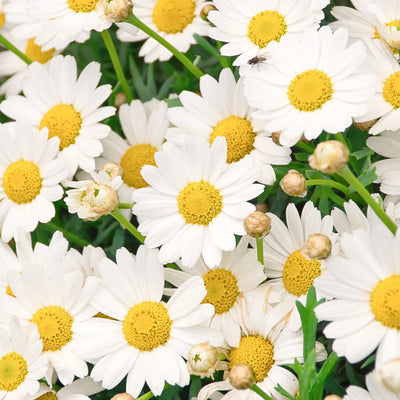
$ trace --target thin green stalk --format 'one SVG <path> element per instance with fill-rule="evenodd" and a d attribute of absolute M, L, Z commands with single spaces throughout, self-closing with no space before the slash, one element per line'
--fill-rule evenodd
<path fill-rule="evenodd" d="M 269 400 L 273 400 L 272 397 L 271 397 L 267 394 L 259 387 L 255 384 L 254 384 L 249 388 L 252 390 L 264 399 Z"/>
<path fill-rule="evenodd" d="M 150 391 L 141 396 L 136 399 L 139 400 L 147 400 L 152 398 L 153 397 L 154 397 L 153 393 Z"/>
<path fill-rule="evenodd" d="M 296 147 L 298 147 L 302 149 L 311 154 L 314 152 L 315 148 L 311 145 L 305 142 L 299 141 L 296 143 Z"/>
<path fill-rule="evenodd" d="M 129 86 L 122 68 L 117 52 L 110 34 L 108 30 L 104 30 L 100 33 L 105 44 L 111 59 L 113 66 L 122 89 L 126 96 L 126 97 L 129 104 L 133 99 L 133 97 Z"/>
<path fill-rule="evenodd" d="M 177 59 L 198 79 L 205 74 L 196 66 L 183 54 L 167 41 L 159 35 L 149 27 L 141 21 L 133 14 L 124 22 L 130 23 L 138 28 L 147 34 L 158 42 L 171 52 L 172 52 Z"/>
<path fill-rule="evenodd" d="M 309 186 L 320 186 L 320 185 L 324 186 L 328 186 L 339 190 L 345 194 L 349 197 L 351 196 L 351 192 L 350 191 L 347 187 L 340 183 L 331 180 L 325 179 L 312 179 L 306 181 L 306 185 Z"/>
<path fill-rule="evenodd" d="M 257 250 L 257 258 L 259 262 L 263 265 L 264 265 L 263 247 L 263 238 L 258 238 L 257 240 L 256 238 Z"/>
<path fill-rule="evenodd" d="M 31 64 L 32 62 L 26 55 L 19 50 L 2 35 L 0 33 L 0 44 L 1 44 L 6 48 L 11 51 L 27 64 Z"/>
<path fill-rule="evenodd" d="M 131 209 L 135 203 L 119 203 L 118 208 L 121 209 Z"/>
<path fill-rule="evenodd" d="M 368 191 L 360 182 L 357 178 L 352 172 L 347 165 L 337 173 L 350 184 L 372 209 L 393 234 L 395 234 L 397 230 L 397 226 L 386 213 L 383 209 L 381 205 L 374 200 L 371 195 Z"/>
<path fill-rule="evenodd" d="M 316 394 L 316 398 L 322 398 L 323 391 L 325 386 L 325 383 L 330 375 L 337 362 L 339 358 L 336 353 L 332 351 L 327 358 L 318 374 L 317 380 L 317 384 L 315 385 L 314 392 Z"/>
<path fill-rule="evenodd" d="M 88 246 L 90 243 L 85 240 L 74 234 L 55 224 L 55 223 L 50 222 L 45 224 L 41 224 L 41 227 L 42 226 L 48 230 L 53 232 L 57 231 L 61 231 L 66 239 L 72 243 L 82 247 Z"/>
<path fill-rule="evenodd" d="M 130 223 L 123 215 L 119 209 L 118 209 L 111 213 L 111 215 L 120 223 L 137 239 L 143 244 L 145 239 L 145 237 L 139 233 L 135 226 Z"/>

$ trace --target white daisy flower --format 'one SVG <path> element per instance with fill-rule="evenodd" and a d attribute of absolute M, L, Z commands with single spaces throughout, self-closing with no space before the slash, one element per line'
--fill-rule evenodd
<path fill-rule="evenodd" d="M 287 310 L 285 304 L 281 304 L 272 309 L 268 307 L 264 296 L 259 295 L 248 298 L 243 297 L 241 300 L 244 304 L 241 309 L 248 311 L 242 314 L 243 320 L 241 321 L 242 337 L 237 347 L 231 348 L 228 354 L 229 367 L 242 363 L 248 365 L 253 369 L 257 386 L 275 400 L 283 400 L 287 398 L 275 390 L 278 384 L 294 397 L 298 387 L 298 381 L 295 375 L 290 371 L 280 366 L 293 363 L 296 358 L 301 363 L 303 359 L 303 336 L 301 331 L 294 332 L 287 330 L 282 330 L 282 321 Z M 221 382 L 212 383 L 202 388 L 198 395 L 198 400 L 206 400 L 217 391 L 230 391 L 221 398 L 228 400 L 257 400 L 261 397 L 250 389 L 238 390 L 233 388 L 228 379 Z M 317 342 L 316 348 L 317 352 L 317 358 L 320 362 L 326 358 L 326 352 L 323 346 Z"/>
<path fill-rule="evenodd" d="M 104 149 L 100 160 L 96 161 L 99 168 L 106 162 L 113 162 L 119 164 L 123 168 L 122 179 L 122 184 L 118 191 L 121 202 L 131 203 L 134 191 L 139 188 L 148 186 L 140 172 L 143 165 L 155 165 L 154 154 L 162 149 L 162 145 L 165 140 L 165 134 L 168 127 L 170 125 L 167 117 L 167 111 L 168 107 L 166 102 L 154 99 L 144 103 L 139 100 L 134 100 L 129 104 L 123 104 L 119 110 L 119 118 L 123 132 L 126 138 L 125 140 L 119 135 L 113 132 L 106 138 L 102 141 Z"/>
<path fill-rule="evenodd" d="M 398 251 L 400 244 L 400 233 L 394 237 L 387 229 L 377 226 L 369 233 L 363 230 L 357 230 L 351 235 L 344 233 L 341 238 L 341 247 L 345 257 L 337 256 L 330 257 L 326 262 L 328 270 L 326 275 L 317 278 L 314 283 L 316 288 L 327 294 L 334 299 L 317 306 L 315 312 L 319 320 L 332 321 L 324 330 L 325 336 L 333 339 L 333 350 L 340 356 L 344 356 L 351 363 L 359 362 L 370 354 L 377 348 L 376 359 L 377 369 L 387 360 L 400 357 L 400 308 L 397 300 L 399 295 L 400 281 L 400 265 L 398 261 Z"/>
<path fill-rule="evenodd" d="M 285 36 L 294 36 L 300 34 L 309 27 L 318 28 L 317 14 L 315 8 L 320 5 L 313 0 L 283 0 L 279 1 L 269 0 L 260 1 L 256 0 L 249 0 L 245 2 L 238 0 L 213 0 L 218 11 L 211 11 L 208 15 L 208 19 L 216 26 L 209 29 L 209 37 L 227 43 L 220 48 L 221 55 L 230 56 L 239 55 L 232 64 L 236 66 L 244 65 L 253 58 L 261 54 L 267 54 Z"/>
<path fill-rule="evenodd" d="M 306 258 L 301 252 L 310 234 L 319 233 L 328 236 L 333 246 L 333 252 L 337 252 L 336 247 L 336 236 L 333 232 L 333 221 L 329 215 L 322 218 L 319 211 L 310 200 L 305 205 L 300 216 L 294 204 L 290 203 L 286 209 L 286 226 L 278 217 L 271 213 L 266 213 L 271 219 L 271 232 L 263 239 L 263 247 L 265 271 L 268 277 L 268 284 L 272 286 L 274 291 L 280 295 L 279 301 L 283 301 L 291 303 L 288 328 L 296 332 L 301 326 L 301 321 L 296 306 L 296 300 L 305 305 L 308 291 L 316 278 L 325 272 L 325 260 L 311 259 Z M 317 290 L 317 299 L 323 297 Z"/>
<path fill-rule="evenodd" d="M 207 3 L 203 0 L 135 0 L 134 5 L 134 14 L 144 23 L 183 53 L 187 52 L 192 44 L 196 43 L 193 35 L 207 36 L 209 27 L 208 22 L 204 21 L 200 16 L 200 11 Z M 121 41 L 128 42 L 134 42 L 147 39 L 139 51 L 139 56 L 144 57 L 145 63 L 151 63 L 157 60 L 167 61 L 174 55 L 163 46 L 143 32 L 137 29 L 128 23 L 121 23 L 117 25 L 121 28 L 117 32 L 117 36 Z"/>
<path fill-rule="evenodd" d="M 90 36 L 91 30 L 102 31 L 111 27 L 111 22 L 104 19 L 95 11 L 98 0 L 14 0 L 5 7 L 5 12 L 9 21 L 18 25 L 11 31 L 15 36 L 21 39 L 29 39 L 35 36 L 35 43 L 43 48 L 43 50 L 48 50 L 52 48 L 59 50 L 64 48 L 74 41 L 81 43 L 85 42 Z"/>
<path fill-rule="evenodd" d="M 117 265 L 107 258 L 101 262 L 100 269 L 103 279 L 103 285 L 91 302 L 93 306 L 113 319 L 94 318 L 83 325 L 81 331 L 82 338 L 78 346 L 82 355 L 95 364 L 91 374 L 92 378 L 97 381 L 102 380 L 102 385 L 109 389 L 115 387 L 127 374 L 126 391 L 137 398 L 146 382 L 153 394 L 157 397 L 163 391 L 165 382 L 182 386 L 189 384 L 189 373 L 182 357 L 186 358 L 192 345 L 208 340 L 212 345 L 221 345 L 223 340 L 219 333 L 203 326 L 199 327 L 213 315 L 213 307 L 209 304 L 201 304 L 207 291 L 200 277 L 194 277 L 183 284 L 166 303 L 161 301 L 164 288 L 164 268 L 158 260 L 157 250 L 152 250 L 140 245 L 136 257 L 123 248 L 118 250 L 116 254 Z"/>
<path fill-rule="evenodd" d="M 255 125 L 251 114 L 251 110 L 243 94 L 243 77 L 236 82 L 232 71 L 227 68 L 221 71 L 219 82 L 209 75 L 205 75 L 200 78 L 200 95 L 185 90 L 178 96 L 184 107 L 173 107 L 168 110 L 168 117 L 176 127 L 167 129 L 167 139 L 172 142 L 181 145 L 188 134 L 195 134 L 206 138 L 211 145 L 216 137 L 223 136 L 227 140 L 228 155 L 227 159 L 228 163 L 239 161 L 248 155 L 253 158 L 262 171 L 259 182 L 271 185 L 275 180 L 275 174 L 271 164 L 278 165 L 287 165 L 291 160 L 289 148 L 276 145 L 266 132 L 260 127 Z"/>
<path fill-rule="evenodd" d="M 114 107 L 99 107 L 108 97 L 111 92 L 111 85 L 97 86 L 101 76 L 99 63 L 92 62 L 83 70 L 77 80 L 77 67 L 75 58 L 71 56 L 57 56 L 44 65 L 37 63 L 30 64 L 30 75 L 23 83 L 23 92 L 25 96 L 11 96 L 0 104 L 0 110 L 9 117 L 15 119 L 24 118 L 30 121 L 36 130 L 47 127 L 49 131 L 49 138 L 57 136 L 60 140 L 59 148 L 61 157 L 65 160 L 68 171 L 71 176 L 76 172 L 78 166 L 88 172 L 94 171 L 95 165 L 94 158 L 99 156 L 103 150 L 100 139 L 105 138 L 110 131 L 110 127 L 98 122 L 116 113 Z"/>
<path fill-rule="evenodd" d="M 25 328 L 22 327 L 15 319 L 11 320 L 8 333 L 1 331 L 0 336 L 0 400 L 18 400 L 22 399 L 33 400 L 38 392 L 39 388 L 39 380 L 45 375 L 47 368 L 47 359 L 42 354 L 42 344 L 39 338 L 39 334 L 35 325 L 31 323 Z"/>
<path fill-rule="evenodd" d="M 4 294 L 0 295 L 0 308 L 3 313 L 11 314 L 18 318 L 23 326 L 33 321 L 38 329 L 40 337 L 43 343 L 43 351 L 50 363 L 50 367 L 46 374 L 46 378 L 49 383 L 54 370 L 57 374 L 59 380 L 64 384 L 71 384 L 75 375 L 82 378 L 88 374 L 87 364 L 75 352 L 76 332 L 84 321 L 93 316 L 95 312 L 92 307 L 88 307 L 89 301 L 97 289 L 99 280 L 94 277 L 84 278 L 83 274 L 78 271 L 67 273 L 62 272 L 59 264 L 54 264 L 51 273 L 46 272 L 34 265 L 24 269 L 22 273 L 14 272 L 9 272 L 9 284 L 14 296 Z"/>
<path fill-rule="evenodd" d="M 212 328 L 222 332 L 228 345 L 233 347 L 238 346 L 241 334 L 240 327 L 237 322 L 237 315 L 240 311 L 240 296 L 245 293 L 256 288 L 266 277 L 263 271 L 263 265 L 257 261 L 256 249 L 248 249 L 249 239 L 246 235 L 240 241 L 236 249 L 231 252 L 223 252 L 220 264 L 216 268 L 211 269 L 200 259 L 193 268 L 186 268 L 178 263 L 182 271 L 169 268 L 165 268 L 165 279 L 177 288 L 193 276 L 201 276 L 203 279 L 207 292 L 203 302 L 214 305 L 215 313 L 211 319 L 209 326 Z M 175 293 L 174 289 L 166 289 L 166 293 Z"/>
<path fill-rule="evenodd" d="M 168 142 L 164 147 L 164 151 L 155 154 L 156 167 L 147 165 L 142 168 L 141 174 L 150 187 L 136 190 L 133 199 L 136 203 L 131 211 L 138 217 L 140 223 L 138 229 L 146 237 L 145 244 L 151 248 L 161 246 L 160 259 L 162 263 L 173 262 L 182 256 L 182 265 L 192 267 L 202 255 L 206 265 L 212 268 L 221 263 L 222 251 L 231 251 L 236 247 L 235 235 L 245 235 L 243 224 L 244 218 L 255 210 L 255 206 L 246 201 L 259 195 L 263 190 L 263 185 L 253 184 L 259 176 L 259 171 L 252 158 L 245 158 L 234 164 L 226 164 L 227 149 L 225 138 L 217 138 L 210 147 L 206 139 L 188 134 L 181 149 Z"/>
<path fill-rule="evenodd" d="M 19 121 L 18 123 L 1 127 L 0 144 L 0 213 L 1 239 L 7 243 L 13 236 L 16 240 L 21 232 L 33 232 L 39 222 L 47 223 L 55 216 L 55 209 L 53 202 L 60 199 L 63 194 L 63 189 L 59 184 L 66 176 L 64 160 L 57 159 L 59 140 L 55 139 L 47 140 L 47 128 L 38 134 L 32 132 L 32 127 L 24 122 Z"/>
<path fill-rule="evenodd" d="M 258 72 L 255 68 L 245 76 L 244 91 L 250 105 L 258 110 L 252 114 L 254 118 L 264 122 L 265 129 L 273 132 L 281 130 L 280 143 L 287 146 L 293 146 L 303 135 L 309 140 L 317 138 L 324 131 L 331 133 L 341 132 L 351 124 L 354 118 L 365 113 L 367 107 L 365 102 L 372 94 L 375 76 L 357 71 L 367 54 L 361 42 L 357 42 L 347 47 L 347 32 L 344 28 L 332 33 L 329 27 L 323 27 L 318 31 L 308 29 L 301 38 L 284 36 L 268 64 Z M 296 62 L 290 62 L 293 58 Z"/>

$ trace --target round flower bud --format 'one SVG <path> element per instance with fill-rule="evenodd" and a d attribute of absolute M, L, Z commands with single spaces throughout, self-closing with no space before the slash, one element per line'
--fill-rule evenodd
<path fill-rule="evenodd" d="M 290 196 L 304 197 L 307 193 L 306 179 L 302 174 L 295 170 L 291 169 L 280 181 L 280 185 L 283 191 Z"/>
<path fill-rule="evenodd" d="M 333 395 L 329 395 L 324 398 L 324 400 L 342 400 L 342 398 L 336 395 L 332 394 Z"/>
<path fill-rule="evenodd" d="M 189 352 L 188 357 L 188 367 L 190 374 L 199 376 L 202 378 L 211 377 L 216 370 L 216 366 L 219 360 L 218 353 L 216 348 L 207 343 L 201 343 L 192 347 Z"/>
<path fill-rule="evenodd" d="M 271 225 L 271 221 L 269 217 L 264 213 L 259 211 L 255 211 L 247 216 L 244 220 L 244 228 L 248 235 L 254 238 L 258 239 L 263 237 L 270 233 Z"/>
<path fill-rule="evenodd" d="M 207 4 L 201 9 L 200 14 L 200 15 L 203 20 L 208 22 L 208 15 L 210 11 L 216 10 L 216 7 L 214 5 L 210 4 Z"/>
<path fill-rule="evenodd" d="M 391 392 L 400 393 L 400 359 L 394 359 L 387 362 L 382 366 L 378 372 L 380 380 L 385 387 Z"/>
<path fill-rule="evenodd" d="M 81 200 L 87 204 L 88 209 L 97 215 L 96 219 L 103 215 L 107 215 L 116 210 L 119 203 L 119 199 L 117 191 L 107 185 L 95 183 L 88 186 L 85 197 Z"/>
<path fill-rule="evenodd" d="M 136 400 L 130 394 L 126 393 L 120 393 L 115 395 L 110 399 L 113 400 Z"/>
<path fill-rule="evenodd" d="M 251 367 L 245 364 L 240 363 L 235 365 L 230 369 L 228 377 L 231 384 L 235 389 L 246 389 L 252 386 L 255 382 L 255 376 L 253 371 Z"/>
<path fill-rule="evenodd" d="M 308 160 L 311 167 L 324 173 L 335 173 L 339 171 L 347 164 L 349 157 L 349 150 L 344 144 L 339 141 L 335 140 L 330 140 L 319 143 L 315 149 L 313 154 L 309 156 Z"/>
<path fill-rule="evenodd" d="M 100 0 L 96 6 L 96 11 L 100 16 L 100 17 L 112 22 L 119 22 L 123 21 L 128 18 L 132 11 L 133 3 L 132 5 L 132 0 Z"/>
<path fill-rule="evenodd" d="M 362 122 L 357 122 L 353 121 L 353 125 L 359 129 L 363 131 L 367 131 L 373 127 L 378 120 L 379 119 L 373 119 L 373 120 Z"/>
<path fill-rule="evenodd" d="M 121 92 L 120 92 L 116 94 L 114 102 L 114 106 L 118 109 L 122 104 L 126 103 L 127 99 L 125 94 Z"/>
<path fill-rule="evenodd" d="M 331 253 L 331 242 L 328 236 L 321 234 L 318 233 L 309 235 L 306 241 L 303 249 L 301 253 L 307 258 L 312 259 L 324 259 L 328 257 Z"/>
<path fill-rule="evenodd" d="M 118 176 L 122 177 L 123 171 L 122 167 L 119 164 L 111 162 L 108 162 L 101 167 L 101 171 L 103 171 L 107 173 L 109 175 L 110 179 L 111 180 Z"/>

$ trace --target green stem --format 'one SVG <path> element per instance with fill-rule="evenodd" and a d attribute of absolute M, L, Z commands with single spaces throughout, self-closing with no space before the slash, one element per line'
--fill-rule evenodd
<path fill-rule="evenodd" d="M 135 203 L 119 203 L 118 208 L 121 209 L 131 209 Z"/>
<path fill-rule="evenodd" d="M 360 182 L 357 178 L 351 171 L 347 165 L 337 173 L 348 182 L 358 193 L 364 200 L 373 210 L 376 214 L 393 234 L 395 234 L 397 230 L 397 226 L 386 213 L 383 209 L 381 205 L 374 200 L 371 195 L 367 190 Z"/>
<path fill-rule="evenodd" d="M 18 49 L 11 43 L 2 35 L 0 33 L 0 44 L 1 44 L 6 48 L 11 51 L 27 64 L 31 64 L 32 62 L 27 56 Z"/>
<path fill-rule="evenodd" d="M 311 154 L 314 152 L 315 148 L 311 145 L 307 143 L 300 141 L 299 140 L 296 144 L 296 147 L 298 147 L 306 151 Z"/>
<path fill-rule="evenodd" d="M 325 385 L 325 383 L 339 359 L 335 352 L 331 352 L 330 354 L 324 363 L 320 371 L 317 375 L 317 381 L 315 385 L 314 386 L 313 395 L 314 393 L 314 398 L 318 399 L 322 398 L 323 393 Z"/>
<path fill-rule="evenodd" d="M 104 30 L 100 33 L 105 44 L 109 54 L 115 71 L 120 84 L 126 96 L 128 103 L 130 103 L 133 99 L 133 97 L 127 81 L 120 62 L 117 52 L 110 34 L 108 30 Z"/>
<path fill-rule="evenodd" d="M 339 190 L 345 194 L 349 197 L 351 197 L 351 193 L 349 189 L 347 187 L 340 183 L 331 180 L 325 179 L 312 179 L 306 181 L 306 185 L 309 186 L 318 186 L 316 185 L 328 186 Z"/>
<path fill-rule="evenodd" d="M 137 239 L 143 244 L 145 239 L 145 237 L 139 233 L 135 226 L 130 223 L 123 215 L 119 209 L 118 209 L 111 213 L 111 215 L 120 223 Z"/>
<path fill-rule="evenodd" d="M 72 243 L 82 247 L 88 246 L 90 243 L 76 235 L 68 231 L 52 222 L 50 222 L 45 224 L 41 224 L 41 227 L 42 226 L 48 230 L 53 232 L 57 231 L 61 231 L 66 239 Z"/>
<path fill-rule="evenodd" d="M 256 238 L 257 250 L 257 258 L 259 262 L 263 265 L 264 265 L 263 247 L 263 238 L 258 238 L 257 240 Z"/>
<path fill-rule="evenodd" d="M 249 388 L 252 390 L 264 399 L 269 400 L 273 400 L 272 397 L 271 397 L 267 394 L 259 387 L 255 384 L 254 384 Z"/>
<path fill-rule="evenodd" d="M 147 400 L 152 398 L 153 397 L 154 397 L 153 393 L 150 391 L 146 393 L 138 398 L 136 399 L 139 400 Z"/>
<path fill-rule="evenodd" d="M 138 28 L 154 39 L 162 45 L 167 49 L 174 54 L 174 56 L 198 79 L 205 74 L 197 67 L 183 54 L 167 41 L 162 37 L 141 21 L 133 14 L 124 22 L 130 23 Z"/>

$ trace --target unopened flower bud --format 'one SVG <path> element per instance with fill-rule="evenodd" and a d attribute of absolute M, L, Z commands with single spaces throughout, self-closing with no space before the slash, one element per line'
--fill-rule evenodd
<path fill-rule="evenodd" d="M 353 121 L 353 125 L 359 129 L 363 131 L 367 131 L 373 127 L 378 120 L 379 119 L 374 119 L 372 120 L 363 122 L 359 122 Z"/>
<path fill-rule="evenodd" d="M 109 214 L 117 208 L 119 203 L 119 199 L 117 191 L 107 185 L 95 183 L 88 187 L 86 191 L 86 196 L 82 200 L 87 203 L 88 208 L 99 216 L 96 219 L 103 215 Z"/>
<path fill-rule="evenodd" d="M 387 362 L 382 366 L 378 372 L 379 377 L 383 385 L 391 392 L 400 393 L 400 359 L 394 359 Z"/>
<path fill-rule="evenodd" d="M 103 171 L 107 173 L 109 175 L 110 179 L 111 180 L 118 176 L 122 177 L 123 171 L 122 167 L 119 164 L 111 162 L 108 162 L 101 167 L 101 171 Z"/>
<path fill-rule="evenodd" d="M 349 157 L 349 151 L 347 147 L 339 141 L 335 140 L 330 140 L 319 143 L 315 149 L 313 154 L 309 156 L 308 160 L 311 167 L 324 173 L 335 173 L 339 171 L 347 164 Z"/>
<path fill-rule="evenodd" d="M 226 370 L 228 367 L 228 363 L 225 361 L 220 361 L 220 356 L 221 351 L 208 343 L 201 343 L 192 347 L 189 352 L 188 357 L 188 361 L 187 365 L 190 374 L 200 376 L 202 379 L 208 377 L 212 378 L 215 371 L 218 370 Z"/>
<path fill-rule="evenodd" d="M 129 394 L 127 393 L 120 393 L 115 395 L 110 399 L 113 400 L 134 400 L 136 399 Z"/>
<path fill-rule="evenodd" d="M 210 11 L 216 10 L 216 7 L 214 5 L 210 4 L 207 4 L 201 9 L 200 14 L 200 15 L 203 20 L 208 22 L 208 15 Z"/>
<path fill-rule="evenodd" d="M 254 238 L 258 239 L 263 237 L 270 233 L 271 225 L 271 221 L 269 217 L 264 213 L 259 211 L 255 211 L 247 216 L 244 220 L 244 228 L 248 235 Z"/>
<path fill-rule="evenodd" d="M 121 92 L 120 92 L 116 94 L 114 102 L 114 106 L 118 109 L 123 104 L 127 102 L 127 98 L 125 94 Z"/>
<path fill-rule="evenodd" d="M 235 389 L 246 389 L 252 386 L 255 382 L 255 376 L 253 371 L 251 367 L 245 364 L 240 363 L 235 365 L 230 369 L 228 377 L 231 384 Z"/>
<path fill-rule="evenodd" d="M 331 253 L 331 242 L 328 236 L 321 234 L 317 233 L 309 235 L 302 250 L 302 255 L 312 260 L 317 259 L 324 259 L 328 257 Z"/>
<path fill-rule="evenodd" d="M 131 0 L 99 0 L 96 6 L 96 11 L 100 16 L 100 17 L 112 22 L 119 22 L 123 21 L 128 18 L 132 11 L 133 5 Z"/>
<path fill-rule="evenodd" d="M 306 179 L 302 174 L 295 170 L 291 169 L 280 181 L 280 185 L 283 191 L 290 196 L 304 197 L 307 193 Z"/>
<path fill-rule="evenodd" d="M 333 395 L 329 395 L 324 398 L 324 400 L 342 400 L 342 398 L 337 395 L 331 394 Z"/>
<path fill-rule="evenodd" d="M 277 132 L 273 132 L 271 135 L 272 140 L 275 144 L 280 145 L 280 139 L 281 131 L 275 131 Z"/>

